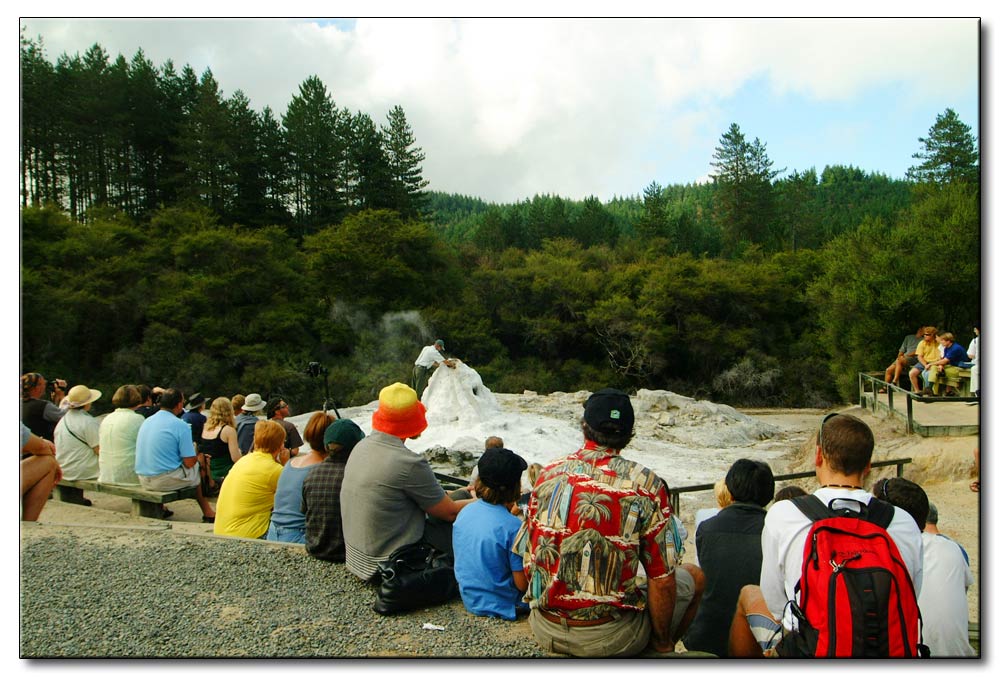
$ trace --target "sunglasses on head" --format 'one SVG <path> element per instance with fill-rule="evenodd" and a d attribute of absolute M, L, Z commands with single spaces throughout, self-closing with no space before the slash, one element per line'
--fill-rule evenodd
<path fill-rule="evenodd" d="M 821 449 L 825 449 L 823 441 L 823 429 L 828 421 L 834 417 L 840 414 L 833 412 L 828 414 L 823 418 L 819 427 L 818 438 L 818 443 Z"/>
<path fill-rule="evenodd" d="M 880 499 L 888 501 L 888 487 L 891 481 L 891 478 L 883 478 L 876 486 L 875 496 Z"/>

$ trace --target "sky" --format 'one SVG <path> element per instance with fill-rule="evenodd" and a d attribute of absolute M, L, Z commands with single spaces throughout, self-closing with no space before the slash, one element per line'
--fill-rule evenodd
<path fill-rule="evenodd" d="M 191 65 L 199 74 L 210 68 L 226 97 L 242 89 L 257 110 L 269 105 L 280 117 L 306 77 L 318 75 L 339 108 L 365 112 L 381 124 L 392 106 L 401 105 L 426 158 L 422 167 L 431 190 L 469 195 L 496 202 L 512 202 L 547 193 L 574 199 L 637 195 L 650 183 L 685 184 L 709 180 L 713 152 L 732 123 L 737 123 L 746 137 L 763 141 L 775 168 L 791 172 L 844 164 L 902 179 L 937 115 L 952 107 L 979 137 L 980 27 L 976 18 L 732 19 L 517 18 L 461 19 L 402 18 L 320 19 L 19 19 L 28 37 L 42 37 L 48 59 L 84 52 L 97 42 L 115 59 L 120 53 L 130 60 L 140 47 L 154 64 Z"/>

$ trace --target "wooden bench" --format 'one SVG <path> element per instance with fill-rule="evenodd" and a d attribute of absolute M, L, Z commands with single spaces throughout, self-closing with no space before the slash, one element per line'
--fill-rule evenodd
<path fill-rule="evenodd" d="M 943 395 L 945 386 L 955 388 L 959 397 L 970 397 L 974 395 L 971 392 L 971 368 L 959 368 L 956 379 L 946 379 L 940 375 L 938 382 L 941 387 L 941 392 Z"/>
<path fill-rule="evenodd" d="M 197 486 L 178 490 L 163 492 L 147 490 L 137 485 L 119 485 L 99 482 L 95 480 L 61 480 L 57 486 L 57 498 L 64 502 L 79 504 L 83 503 L 83 491 L 90 491 L 126 497 L 132 500 L 131 515 L 136 516 L 163 519 L 163 504 L 178 500 L 196 498 Z"/>
<path fill-rule="evenodd" d="M 971 369 L 965 368 L 961 368 L 959 372 L 959 380 L 958 391 L 960 396 L 965 397 L 969 397 L 975 395 L 971 391 Z"/>

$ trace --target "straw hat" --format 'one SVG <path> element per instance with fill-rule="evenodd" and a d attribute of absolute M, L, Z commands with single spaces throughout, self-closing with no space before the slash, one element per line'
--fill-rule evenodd
<path fill-rule="evenodd" d="M 84 385 L 80 384 L 71 388 L 65 398 L 68 402 L 67 407 L 73 409 L 81 408 L 99 399 L 102 395 L 101 391 L 95 389 L 91 389 Z"/>
<path fill-rule="evenodd" d="M 426 411 L 424 406 L 419 400 L 415 391 L 407 385 L 397 382 L 382 389 L 379 395 L 379 407 L 372 416 L 372 428 L 377 430 L 402 439 L 416 437 L 427 428 Z"/>

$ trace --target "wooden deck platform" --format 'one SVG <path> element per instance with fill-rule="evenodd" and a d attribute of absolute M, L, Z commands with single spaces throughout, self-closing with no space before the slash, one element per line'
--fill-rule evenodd
<path fill-rule="evenodd" d="M 973 397 L 927 397 L 916 395 L 894 386 L 889 386 L 887 394 L 876 391 L 885 385 L 879 376 L 861 373 L 859 377 L 859 405 L 873 411 L 885 411 L 908 422 L 907 432 L 927 437 L 942 436 L 970 436 L 979 434 L 980 424 L 980 403 Z"/>

